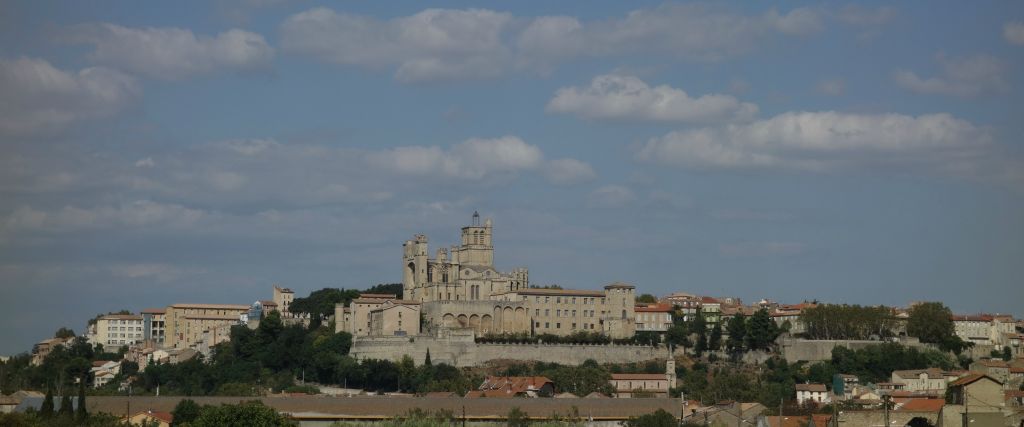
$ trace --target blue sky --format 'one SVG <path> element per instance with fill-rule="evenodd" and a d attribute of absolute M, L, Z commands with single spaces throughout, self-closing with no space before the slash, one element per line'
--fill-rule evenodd
<path fill-rule="evenodd" d="M 760 3 L 542 2 L 344 2 L 223 0 L 167 5 L 128 3 L 5 2 L 0 12 L 0 290 L 8 307 L 0 315 L 0 354 L 21 352 L 65 324 L 79 331 L 94 313 L 188 302 L 252 303 L 279 282 L 303 294 L 327 286 L 358 288 L 400 280 L 400 244 L 415 233 L 427 233 L 434 248 L 453 243 L 475 209 L 494 220 L 498 268 L 529 266 L 533 283 L 589 288 L 624 279 L 655 295 L 675 291 L 791 302 L 805 300 L 898 305 L 918 300 L 942 300 L 956 311 L 1024 314 L 1024 135 L 1021 69 L 1024 65 L 1024 4 L 1016 2 L 929 2 L 765 5 Z"/>

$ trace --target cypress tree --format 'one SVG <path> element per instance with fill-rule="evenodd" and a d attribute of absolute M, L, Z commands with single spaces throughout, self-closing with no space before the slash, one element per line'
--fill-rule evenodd
<path fill-rule="evenodd" d="M 77 421 L 81 422 L 85 422 L 88 417 L 88 414 L 86 410 L 85 395 L 85 382 L 80 380 L 79 386 L 79 390 L 77 406 L 75 413 L 75 417 Z"/>
<path fill-rule="evenodd" d="M 64 394 L 61 401 L 61 406 L 58 410 L 57 414 L 61 417 L 71 417 L 73 414 L 73 406 L 71 396 Z"/>
<path fill-rule="evenodd" d="M 424 366 L 430 366 L 432 365 L 430 353 L 429 348 L 428 348 L 426 352 L 426 358 L 425 356 Z"/>
<path fill-rule="evenodd" d="M 54 415 L 54 404 L 52 386 L 48 386 L 47 392 L 46 394 L 40 410 L 40 416 L 45 419 L 50 418 Z"/>

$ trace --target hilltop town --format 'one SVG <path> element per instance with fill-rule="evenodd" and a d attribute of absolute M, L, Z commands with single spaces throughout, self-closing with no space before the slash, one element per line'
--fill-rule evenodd
<path fill-rule="evenodd" d="M 36 411 L 79 388 L 95 400 L 93 409 L 165 425 L 182 396 L 252 396 L 292 419 L 351 422 L 407 416 L 414 407 L 457 417 L 451 411 L 460 404 L 471 412 L 462 419 L 507 419 L 513 408 L 547 419 L 559 413 L 580 423 L 597 419 L 618 423 L 669 414 L 674 422 L 719 425 L 790 425 L 787 420 L 818 425 L 868 425 L 882 419 L 913 427 L 976 419 L 982 425 L 1019 425 L 1024 407 L 1024 322 L 999 314 L 954 314 L 940 302 L 917 302 L 904 307 L 863 306 L 815 301 L 780 303 L 765 299 L 748 304 L 735 297 L 696 295 L 681 290 L 656 297 L 622 281 L 582 290 L 532 285 L 527 267 L 501 272 L 494 265 L 494 223 L 475 214 L 461 232 L 459 244 L 429 254 L 427 235 L 416 235 L 402 245 L 401 282 L 362 290 L 322 289 L 297 299 L 293 290 L 274 284 L 269 298 L 248 304 L 184 303 L 98 315 L 84 323 L 84 335 L 65 327 L 35 345 L 30 352 L 5 359 L 0 372 L 3 411 Z M 118 406 L 134 398 L 138 414 Z M 195 397 L 203 402 L 218 403 L 215 397 Z M 535 403 L 551 399 L 542 411 Z"/>

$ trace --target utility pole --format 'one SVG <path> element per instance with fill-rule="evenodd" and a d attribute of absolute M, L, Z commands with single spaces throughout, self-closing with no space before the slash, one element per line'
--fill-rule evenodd
<path fill-rule="evenodd" d="M 779 411 L 778 420 L 778 425 L 782 427 L 783 417 L 783 412 L 784 398 L 781 398 L 780 401 Z"/>
<path fill-rule="evenodd" d="M 463 404 L 462 409 L 462 426 L 465 427 L 466 425 L 466 414 L 465 407 Z"/>
<path fill-rule="evenodd" d="M 890 423 L 889 422 L 889 401 L 890 397 L 889 395 L 885 395 L 883 399 L 884 411 L 884 415 L 885 427 L 888 427 Z"/>

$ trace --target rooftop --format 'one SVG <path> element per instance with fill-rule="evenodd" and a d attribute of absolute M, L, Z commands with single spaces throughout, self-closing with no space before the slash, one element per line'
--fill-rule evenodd
<path fill-rule="evenodd" d="M 627 373 L 623 374 L 611 374 L 611 379 L 614 380 L 667 380 L 666 374 L 655 374 L 633 373 Z"/>
<path fill-rule="evenodd" d="M 181 303 L 176 304 L 172 304 L 168 307 L 176 309 L 220 309 L 229 310 L 248 311 L 251 307 L 247 305 L 227 304 L 203 304 Z"/>
<path fill-rule="evenodd" d="M 824 384 L 812 383 L 808 384 L 795 384 L 796 391 L 821 392 L 825 392 L 828 390 Z"/>

